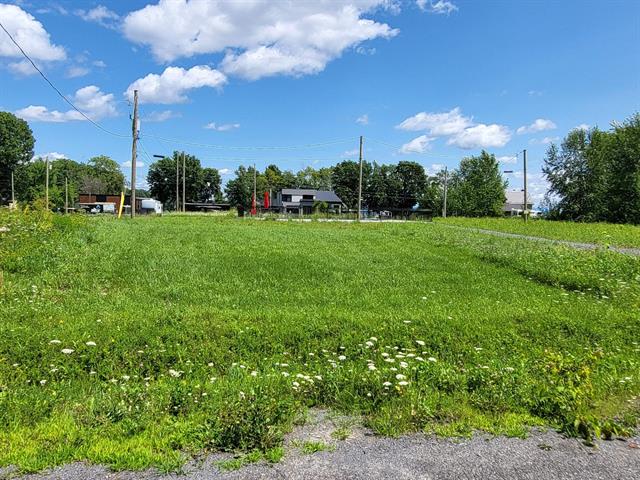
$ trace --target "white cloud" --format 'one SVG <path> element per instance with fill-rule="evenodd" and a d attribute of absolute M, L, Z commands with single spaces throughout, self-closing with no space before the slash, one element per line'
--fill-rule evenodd
<path fill-rule="evenodd" d="M 547 130 L 551 130 L 557 128 L 556 124 L 552 120 L 546 119 L 538 118 L 531 124 L 526 126 L 522 126 L 517 129 L 516 132 L 518 135 L 530 133 L 534 133 Z"/>
<path fill-rule="evenodd" d="M 82 66 L 72 66 L 67 69 L 67 70 L 66 74 L 67 78 L 74 78 L 81 77 L 87 75 L 90 71 L 91 70 L 87 68 Z"/>
<path fill-rule="evenodd" d="M 587 131 L 591 129 L 590 125 L 583 123 L 581 124 L 580 124 L 575 127 L 574 126 L 574 130 L 585 130 Z"/>
<path fill-rule="evenodd" d="M 86 21 L 97 23 L 105 27 L 110 28 L 115 27 L 115 23 L 120 19 L 119 15 L 102 5 L 99 5 L 89 10 L 76 10 L 75 14 Z"/>
<path fill-rule="evenodd" d="M 52 44 L 50 40 L 50 36 L 41 23 L 31 15 L 15 5 L 0 4 L 0 20 L 7 30 L 22 47 L 33 60 L 48 61 L 57 61 L 66 59 L 66 54 L 63 47 Z M 0 57 L 18 58 L 22 58 L 22 54 L 9 38 L 3 33 L 0 37 Z M 21 67 L 14 66 L 12 69 Z"/>
<path fill-rule="evenodd" d="M 139 90 L 139 103 L 173 104 L 183 103 L 188 100 L 186 92 L 193 89 L 205 87 L 220 88 L 227 82 L 226 76 L 222 73 L 205 65 L 198 65 L 187 70 L 179 67 L 167 67 L 162 74 L 150 74 L 133 82 L 127 89 L 126 96 L 132 100 L 134 90 Z"/>
<path fill-rule="evenodd" d="M 369 121 L 368 114 L 363 114 L 356 119 L 356 123 L 363 125 L 368 125 Z"/>
<path fill-rule="evenodd" d="M 246 2 L 224 2 L 169 0 L 160 0 L 158 4 L 150 5 L 128 14 L 123 23 L 124 35 L 133 42 L 149 46 L 157 61 L 168 62 L 180 58 L 203 54 L 226 53 L 221 65 L 223 72 L 253 80 L 267 76 L 282 74 L 296 76 L 318 73 L 331 61 L 339 57 L 345 50 L 355 47 L 368 40 L 393 37 L 399 32 L 386 24 L 362 17 L 374 9 L 387 7 L 391 4 L 386 0 L 361 0 L 310 2 L 276 2 L 265 0 Z"/>
<path fill-rule="evenodd" d="M 464 129 L 473 125 L 473 118 L 462 115 L 459 106 L 448 112 L 440 113 L 433 113 L 421 112 L 413 116 L 406 119 L 395 128 L 410 131 L 417 131 L 426 130 L 432 136 L 444 136 L 456 134 L 462 132 Z"/>
<path fill-rule="evenodd" d="M 221 168 L 223 169 L 219 169 L 218 171 L 220 175 L 230 175 L 234 172 L 231 169 L 227 168 Z"/>
<path fill-rule="evenodd" d="M 214 122 L 212 122 L 205 125 L 204 128 L 207 129 L 223 132 L 225 131 L 229 131 L 235 129 L 240 128 L 240 124 L 239 123 L 227 124 L 217 124 Z"/>
<path fill-rule="evenodd" d="M 495 124 L 488 125 L 484 124 L 479 124 L 468 128 L 448 139 L 447 144 L 457 146 L 464 149 L 502 147 L 508 143 L 511 137 L 511 133 L 507 127 L 501 125 Z"/>
<path fill-rule="evenodd" d="M 432 13 L 439 14 L 444 14 L 448 15 L 454 11 L 458 11 L 458 7 L 452 2 L 447 0 L 439 0 L 435 3 L 430 0 L 415 0 L 420 9 L 428 11 Z"/>
<path fill-rule="evenodd" d="M 37 74 L 38 72 L 28 60 L 24 60 L 16 62 L 12 62 L 8 64 L 9 69 L 15 74 L 22 76 L 27 76 Z"/>
<path fill-rule="evenodd" d="M 32 161 L 33 161 L 37 159 L 40 159 L 44 160 L 48 159 L 50 161 L 61 159 L 65 159 L 70 158 L 65 154 L 57 152 L 47 152 L 49 153 L 38 154 L 33 156 Z"/>
<path fill-rule="evenodd" d="M 122 166 L 127 168 L 131 168 L 132 164 L 131 160 L 127 160 L 129 161 L 122 162 Z M 136 169 L 145 167 L 145 163 L 141 161 L 137 160 L 136 161 Z"/>
<path fill-rule="evenodd" d="M 447 144 L 466 149 L 477 148 L 502 147 L 511 139 L 511 133 L 506 126 L 494 124 L 488 125 L 474 123 L 473 118 L 462 115 L 460 108 L 456 107 L 450 111 L 441 113 L 421 112 L 406 119 L 395 127 L 403 130 L 414 131 L 424 130 L 431 137 L 449 136 Z M 406 144 L 401 148 L 402 152 L 410 144 Z M 412 142 L 419 140 L 415 138 Z"/>
<path fill-rule="evenodd" d="M 560 136 L 556 136 L 552 137 L 548 136 L 541 139 L 531 139 L 530 142 L 532 144 L 542 144 L 544 145 L 556 142 L 560 140 Z"/>
<path fill-rule="evenodd" d="M 423 153 L 431 148 L 430 143 L 435 139 L 426 135 L 422 135 L 415 138 L 409 142 L 405 144 L 400 148 L 399 152 L 404 154 L 413 153 Z"/>
<path fill-rule="evenodd" d="M 100 68 L 104 68 L 107 66 L 105 62 L 101 60 L 97 60 L 91 63 L 93 64 L 93 65 Z"/>
<path fill-rule="evenodd" d="M 74 104 L 92 120 L 99 120 L 103 118 L 115 116 L 117 113 L 113 94 L 108 94 L 104 93 L 96 86 L 90 85 L 77 90 L 71 99 Z M 59 123 L 71 121 L 81 121 L 86 120 L 80 113 L 75 110 L 69 110 L 65 112 L 61 112 L 56 110 L 50 110 L 44 106 L 37 106 L 32 105 L 14 112 L 17 116 L 25 120 L 30 121 L 50 122 Z"/>
<path fill-rule="evenodd" d="M 146 115 L 142 116 L 141 120 L 144 122 L 163 122 L 173 118 L 177 118 L 181 116 L 180 114 L 171 110 L 166 110 L 162 111 L 153 111 Z"/>
<path fill-rule="evenodd" d="M 528 95 L 531 96 L 535 96 L 539 97 L 543 95 L 543 93 L 542 91 L 534 90 L 530 90 L 529 92 L 528 90 Z"/>
<path fill-rule="evenodd" d="M 501 156 L 497 158 L 498 162 L 499 162 L 503 164 L 513 164 L 517 163 L 517 156 L 513 155 L 508 155 L 510 156 Z"/>
<path fill-rule="evenodd" d="M 358 156 L 359 154 L 359 149 L 351 149 L 353 150 L 348 150 L 344 152 L 343 152 L 342 156 L 345 158 L 349 158 L 351 157 Z"/>

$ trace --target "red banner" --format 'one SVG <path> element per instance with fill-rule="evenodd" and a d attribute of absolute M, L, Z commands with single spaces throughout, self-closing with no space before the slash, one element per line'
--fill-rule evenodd
<path fill-rule="evenodd" d="M 257 210 L 256 199 L 255 195 L 252 195 L 252 200 L 251 215 L 255 215 L 257 214 Z"/>
<path fill-rule="evenodd" d="M 270 207 L 270 198 L 269 193 L 270 192 L 266 191 L 264 193 L 264 207 L 265 209 L 269 209 Z"/>

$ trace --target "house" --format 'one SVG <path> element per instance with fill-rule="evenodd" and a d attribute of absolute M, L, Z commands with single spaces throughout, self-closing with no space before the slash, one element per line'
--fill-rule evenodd
<path fill-rule="evenodd" d="M 523 211 L 524 201 L 524 191 L 520 190 L 515 191 L 505 191 L 506 200 L 503 211 L 506 216 L 510 215 L 514 216 L 521 215 Z M 530 195 L 526 206 L 526 210 L 531 211 L 533 206 L 533 202 L 531 200 Z"/>
<path fill-rule="evenodd" d="M 311 214 L 321 205 L 326 206 L 326 210 L 341 213 L 346 207 L 342 201 L 333 191 L 329 191 L 310 189 L 282 189 L 271 204 L 271 208 L 282 213 L 294 213 Z"/>

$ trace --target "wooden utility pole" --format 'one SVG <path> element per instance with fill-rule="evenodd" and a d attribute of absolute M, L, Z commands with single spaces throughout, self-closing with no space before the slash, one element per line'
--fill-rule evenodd
<path fill-rule="evenodd" d="M 448 170 L 446 166 L 445 165 L 444 176 L 444 184 L 443 207 L 442 214 L 443 218 L 447 218 L 447 204 L 448 182 Z"/>
<path fill-rule="evenodd" d="M 12 169 L 11 176 L 11 193 L 12 203 L 14 207 L 15 205 L 15 194 L 14 177 L 14 173 Z"/>
<path fill-rule="evenodd" d="M 527 151 L 525 148 L 523 151 L 523 160 L 524 166 L 523 170 L 524 184 L 524 197 L 523 216 L 526 223 L 528 219 L 528 197 L 527 192 L 528 194 L 527 183 Z"/>
<path fill-rule="evenodd" d="M 47 156 L 45 167 L 46 165 L 45 180 L 45 202 L 46 208 L 48 211 L 49 207 L 49 159 Z"/>
<path fill-rule="evenodd" d="M 358 206 L 358 211 L 357 218 L 359 222 L 361 219 L 361 214 L 362 192 L 363 168 L 363 136 L 360 136 L 359 147 L 359 161 L 360 165 L 359 170 L 359 183 Z"/>
<path fill-rule="evenodd" d="M 65 176 L 65 214 L 68 214 L 68 177 Z"/>
<path fill-rule="evenodd" d="M 183 150 L 182 155 L 183 170 L 182 185 L 182 211 L 186 213 L 186 168 L 185 153 Z"/>
<path fill-rule="evenodd" d="M 138 90 L 134 90 L 134 107 L 132 125 L 132 150 L 131 173 L 131 194 L 130 198 L 131 208 L 131 218 L 135 218 L 136 200 L 136 164 L 137 150 L 138 128 Z"/>
<path fill-rule="evenodd" d="M 174 153 L 176 164 L 176 194 L 175 211 L 178 212 L 180 211 L 179 192 L 179 159 L 177 155 L 177 153 Z"/>
<path fill-rule="evenodd" d="M 254 204 L 255 206 L 256 216 L 257 214 L 257 174 L 256 165 L 254 162 L 254 188 L 253 192 L 252 211 L 254 208 Z"/>

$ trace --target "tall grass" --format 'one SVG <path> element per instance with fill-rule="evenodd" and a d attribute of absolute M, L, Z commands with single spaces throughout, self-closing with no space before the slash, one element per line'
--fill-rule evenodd
<path fill-rule="evenodd" d="M 24 472 L 83 458 L 119 469 L 178 469 L 190 454 L 210 450 L 271 451 L 278 446 L 298 412 L 314 405 L 362 415 L 376 432 L 392 436 L 413 430 L 463 436 L 474 429 L 523 436 L 530 425 L 547 425 L 584 438 L 626 432 L 638 419 L 640 348 L 639 261 L 614 253 L 582 252 L 422 224 L 359 224 L 264 222 L 190 216 L 116 221 L 112 219 L 64 220 L 52 216 L 46 249 L 35 242 L 39 229 L 18 239 L 0 236 L 0 252 L 11 252 L 0 302 L 0 465 L 16 464 Z M 10 221 L 25 225 L 42 220 L 28 215 Z M 33 243 L 33 249 L 8 248 Z"/>

